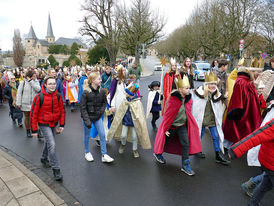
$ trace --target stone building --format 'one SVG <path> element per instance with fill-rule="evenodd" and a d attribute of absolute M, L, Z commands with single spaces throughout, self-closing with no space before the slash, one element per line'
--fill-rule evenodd
<path fill-rule="evenodd" d="M 26 66 L 36 66 L 37 64 L 46 63 L 49 55 L 48 50 L 49 46 L 53 44 L 60 45 L 66 45 L 70 48 L 75 41 L 78 45 L 82 45 L 85 49 L 86 48 L 88 47 L 78 39 L 61 37 L 56 40 L 58 41 L 55 41 L 55 35 L 54 37 L 51 21 L 50 15 L 49 14 L 48 19 L 47 34 L 44 39 L 38 39 L 35 33 L 32 24 L 31 26 L 28 34 L 26 38 L 25 39 L 25 56 L 23 65 Z M 61 66 L 63 62 L 68 59 L 69 55 L 65 55 L 59 54 L 58 55 L 54 55 L 54 56 Z"/>

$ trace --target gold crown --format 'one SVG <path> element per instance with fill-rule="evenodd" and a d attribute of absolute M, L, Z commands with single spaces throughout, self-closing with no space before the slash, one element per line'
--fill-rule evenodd
<path fill-rule="evenodd" d="M 190 87 L 189 79 L 188 79 L 187 75 L 184 75 L 182 80 L 180 76 L 178 77 L 176 87 L 177 85 L 177 89 L 185 87 Z"/>
<path fill-rule="evenodd" d="M 250 63 L 250 67 L 256 67 L 254 68 L 258 67 L 258 61 L 256 57 L 252 59 Z"/>
<path fill-rule="evenodd" d="M 217 76 L 215 71 L 214 73 L 210 71 L 210 72 L 205 74 L 205 82 L 208 83 L 217 83 Z"/>
<path fill-rule="evenodd" d="M 261 56 L 258 62 L 258 67 L 260 68 L 264 68 L 265 60 L 265 58 L 264 60 Z"/>
<path fill-rule="evenodd" d="M 241 58 L 238 63 L 239 66 L 246 66 L 247 63 L 246 62 L 244 58 Z"/>
<path fill-rule="evenodd" d="M 171 66 L 172 65 L 176 65 L 176 59 L 175 58 L 171 58 L 170 61 Z"/>

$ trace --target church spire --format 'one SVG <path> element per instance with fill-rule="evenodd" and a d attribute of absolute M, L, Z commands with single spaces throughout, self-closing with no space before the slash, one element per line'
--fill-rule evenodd
<path fill-rule="evenodd" d="M 49 43 L 54 43 L 55 41 L 55 37 L 54 37 L 52 28 L 50 15 L 49 13 L 48 20 L 47 34 L 46 39 L 48 42 Z"/>
<path fill-rule="evenodd" d="M 37 39 L 37 37 L 36 36 L 33 28 L 32 25 L 31 25 L 28 35 L 26 39 Z"/>
<path fill-rule="evenodd" d="M 50 15 L 49 13 L 48 20 L 47 34 L 47 37 L 54 37 L 52 28 Z"/>

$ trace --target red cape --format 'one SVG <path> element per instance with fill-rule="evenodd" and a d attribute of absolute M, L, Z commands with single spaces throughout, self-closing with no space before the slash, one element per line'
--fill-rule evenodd
<path fill-rule="evenodd" d="M 236 80 L 231 98 L 228 109 L 227 116 L 223 126 L 224 138 L 228 140 L 233 143 L 237 142 L 246 136 L 251 133 L 256 129 L 260 127 L 262 120 L 260 109 L 260 105 L 258 95 L 255 87 L 251 80 L 247 76 L 243 75 L 239 75 Z"/>
<path fill-rule="evenodd" d="M 182 155 L 182 149 L 177 135 L 174 136 L 168 145 L 165 146 L 166 137 L 165 136 L 165 132 L 169 130 L 182 104 L 182 100 L 178 99 L 178 91 L 172 93 L 168 100 L 167 105 L 166 111 L 163 116 L 163 119 L 160 125 L 155 139 L 154 148 L 154 154 L 162 154 L 164 151 L 168 153 Z M 191 113 L 192 103 L 191 94 L 186 97 L 185 103 L 185 107 L 187 118 L 187 124 L 189 143 L 189 154 L 194 154 L 198 153 L 202 151 L 200 137 L 199 133 L 199 129 L 195 120 Z"/>
<path fill-rule="evenodd" d="M 163 91 L 164 101 L 162 109 L 162 114 L 164 114 L 166 107 L 167 100 L 172 90 L 172 86 L 174 79 L 174 75 L 176 79 L 177 78 L 179 78 L 177 77 L 181 75 L 180 74 L 178 75 L 175 74 L 171 75 L 167 72 L 164 77 L 163 86 Z"/>

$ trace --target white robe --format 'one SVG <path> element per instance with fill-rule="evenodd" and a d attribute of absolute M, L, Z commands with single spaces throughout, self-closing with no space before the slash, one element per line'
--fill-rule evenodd
<path fill-rule="evenodd" d="M 201 135 L 202 126 L 207 99 L 201 98 L 195 94 L 194 89 L 192 92 L 193 105 L 192 106 L 192 112 L 193 116 L 195 119 L 199 128 L 199 134 Z M 219 137 L 219 143 L 221 151 L 224 152 L 223 144 L 224 138 L 224 136 L 222 128 L 223 108 L 222 101 L 220 100 L 214 103 L 211 99 L 211 104 L 215 117 L 215 121 L 217 130 Z M 200 96 L 204 96 L 204 91 L 202 86 L 200 86 L 196 91 Z M 218 95 L 220 96 L 215 96 L 212 98 L 216 99 L 220 98 L 221 94 Z"/>
<path fill-rule="evenodd" d="M 126 98 L 125 89 L 126 87 L 124 83 L 118 84 L 117 82 L 117 86 L 116 89 L 115 94 L 111 102 L 111 107 L 115 107 L 115 111 L 119 111 L 118 110 L 120 106 L 120 105 L 125 98 Z"/>

